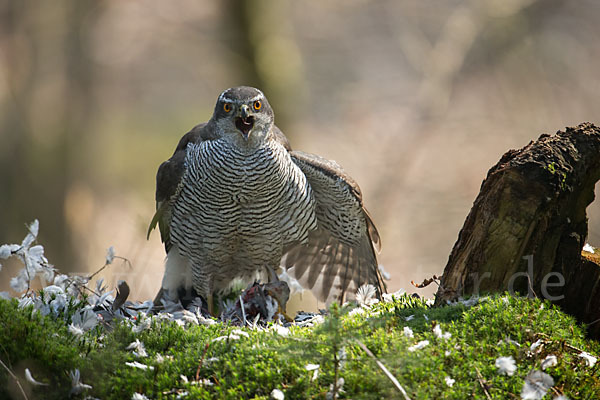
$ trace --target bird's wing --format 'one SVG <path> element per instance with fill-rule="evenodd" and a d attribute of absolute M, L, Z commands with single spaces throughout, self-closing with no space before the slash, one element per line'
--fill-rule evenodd
<path fill-rule="evenodd" d="M 171 158 L 161 164 L 158 170 L 156 178 L 156 211 L 149 226 L 147 234 L 148 239 L 151 232 L 158 224 L 162 242 L 164 243 L 167 254 L 171 247 L 170 238 L 170 232 L 171 210 L 172 202 L 179 190 L 179 186 L 185 169 L 185 158 L 188 144 L 214 139 L 214 133 L 212 124 L 210 122 L 201 124 L 196 126 L 182 137 L 177 146 Z"/>
<path fill-rule="evenodd" d="M 310 288 L 319 300 L 329 303 L 333 301 L 342 301 L 346 298 L 352 298 L 362 284 L 371 284 L 375 286 L 378 297 L 387 290 L 377 263 L 376 252 L 380 250 L 380 238 L 376 228 L 369 214 L 363 205 L 361 191 L 355 181 L 345 173 L 338 164 L 315 155 L 297 151 L 291 151 L 291 158 L 305 174 L 312 189 L 316 203 L 316 214 L 319 228 L 309 233 L 308 243 L 293 245 L 284 251 L 282 266 L 306 288 Z"/>
<path fill-rule="evenodd" d="M 292 150 L 289 142 L 287 138 L 284 134 L 277 126 L 273 126 L 272 132 L 273 138 L 276 141 L 282 145 L 288 152 Z"/>

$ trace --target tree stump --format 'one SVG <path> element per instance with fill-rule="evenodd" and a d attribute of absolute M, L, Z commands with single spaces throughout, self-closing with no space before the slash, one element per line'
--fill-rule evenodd
<path fill-rule="evenodd" d="M 465 295 L 509 291 L 545 298 L 559 305 L 566 311 L 588 325 L 588 335 L 600 338 L 600 302 L 600 268 L 591 257 L 582 257 L 582 249 L 587 239 L 588 225 L 586 208 L 594 199 L 594 187 L 600 176 L 600 128 L 587 122 L 574 128 L 568 128 L 553 135 L 544 134 L 521 149 L 507 151 L 495 166 L 490 169 L 449 257 L 436 297 L 436 303 L 441 304 Z"/>

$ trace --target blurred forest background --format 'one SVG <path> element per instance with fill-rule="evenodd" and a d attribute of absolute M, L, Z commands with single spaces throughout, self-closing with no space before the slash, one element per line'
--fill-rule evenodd
<path fill-rule="evenodd" d="M 543 132 L 549 133 L 586 121 L 600 123 L 600 2 L 593 0 L 405 0 L 208 1 L 120 0 L 0 0 L 0 243 L 20 243 L 26 232 L 25 224 L 40 219 L 39 242 L 45 246 L 47 258 L 63 272 L 84 272 L 101 268 L 109 245 L 132 262 L 132 270 L 118 262 L 103 273 L 112 287 L 117 279 L 127 279 L 134 300 L 153 298 L 162 278 L 164 251 L 156 231 L 147 242 L 145 232 L 154 211 L 154 177 L 159 163 L 170 157 L 181 135 L 198 123 L 209 119 L 218 94 L 228 87 L 244 84 L 262 88 L 274 108 L 277 122 L 296 148 L 338 161 L 361 185 L 366 203 L 380 229 L 384 247 L 379 260 L 392 275 L 388 289 L 411 288 L 409 282 L 440 274 L 486 172 L 508 149 L 522 147 Z M 600 203 L 590 205 L 590 244 L 600 245 Z M 16 266 L 5 265 L 0 274 L 0 290 L 8 290 L 8 279 L 16 274 Z M 430 295 L 434 287 L 420 292 Z"/>

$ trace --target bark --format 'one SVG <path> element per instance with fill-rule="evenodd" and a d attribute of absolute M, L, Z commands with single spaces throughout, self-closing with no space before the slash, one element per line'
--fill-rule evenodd
<path fill-rule="evenodd" d="M 589 257 L 582 257 L 582 248 L 586 242 L 588 227 L 586 208 L 594 199 L 594 187 L 600 176 L 600 129 L 588 122 L 554 135 L 544 134 L 520 150 L 510 150 L 490 169 L 449 257 L 436 298 L 438 305 L 465 295 L 507 291 L 545 298 L 554 302 L 588 326 L 588 333 L 595 338 L 600 336 L 600 305 L 600 267 Z"/>

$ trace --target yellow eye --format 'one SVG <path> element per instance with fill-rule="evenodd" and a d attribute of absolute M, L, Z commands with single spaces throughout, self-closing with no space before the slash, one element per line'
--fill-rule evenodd
<path fill-rule="evenodd" d="M 257 111 L 261 109 L 262 105 L 261 101 L 257 100 L 253 103 L 253 108 Z"/>
<path fill-rule="evenodd" d="M 224 103 L 223 108 L 224 111 L 228 113 L 231 111 L 232 107 L 230 103 Z"/>

